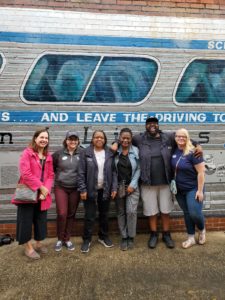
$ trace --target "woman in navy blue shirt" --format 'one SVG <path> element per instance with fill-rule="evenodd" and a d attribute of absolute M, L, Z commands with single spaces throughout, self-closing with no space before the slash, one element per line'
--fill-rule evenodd
<path fill-rule="evenodd" d="M 186 249 L 196 244 L 195 235 L 195 226 L 199 229 L 198 244 L 204 244 L 206 240 L 205 233 L 205 228 L 204 217 L 202 211 L 204 192 L 205 170 L 205 165 L 203 159 L 203 157 L 197 158 L 193 155 L 193 151 L 194 147 L 191 142 L 189 134 L 187 130 L 182 128 L 176 131 L 175 140 L 177 144 L 177 148 L 173 154 L 171 161 L 177 186 L 177 193 L 176 198 L 180 207 L 183 210 L 184 214 L 185 223 L 188 235 L 188 239 L 182 243 L 182 247 Z"/>

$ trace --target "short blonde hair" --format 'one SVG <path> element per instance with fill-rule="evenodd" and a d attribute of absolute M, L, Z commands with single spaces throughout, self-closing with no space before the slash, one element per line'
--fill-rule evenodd
<path fill-rule="evenodd" d="M 182 129 L 178 129 L 176 132 L 176 133 L 175 137 L 180 134 L 181 134 L 185 136 L 186 136 L 186 144 L 184 149 L 183 152 L 184 155 L 188 155 L 192 150 L 193 152 L 194 147 L 190 139 L 190 137 L 189 132 L 184 128 L 180 128 Z"/>

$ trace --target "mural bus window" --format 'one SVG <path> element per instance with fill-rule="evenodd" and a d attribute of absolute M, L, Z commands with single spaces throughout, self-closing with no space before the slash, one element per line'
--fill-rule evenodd
<path fill-rule="evenodd" d="M 154 58 L 138 57 L 116 56 L 103 55 L 105 56 L 87 55 L 46 54 L 39 58 L 32 68 L 25 81 L 21 96 L 25 101 L 34 102 L 55 102 L 56 104 L 62 102 L 77 104 L 88 104 L 137 103 L 144 100 L 146 96 L 150 93 L 156 81 L 158 73 L 158 63 Z"/>
<path fill-rule="evenodd" d="M 175 102 L 183 104 L 225 104 L 225 60 L 217 59 L 195 59 L 190 63 L 184 71 L 179 82 L 177 89 L 175 93 Z"/>

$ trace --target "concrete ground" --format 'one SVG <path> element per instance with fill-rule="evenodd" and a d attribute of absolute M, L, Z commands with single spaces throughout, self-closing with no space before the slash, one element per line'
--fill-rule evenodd
<path fill-rule="evenodd" d="M 172 234 L 176 244 L 176 249 L 167 249 L 160 239 L 157 249 L 151 250 L 147 248 L 148 235 L 141 234 L 135 238 L 135 249 L 123 252 L 118 247 L 120 239 L 117 235 L 112 237 L 115 247 L 108 250 L 96 241 L 98 237 L 94 237 L 90 252 L 86 254 L 80 253 L 81 237 L 72 238 L 76 245 L 75 251 L 71 252 L 64 248 L 62 252 L 56 253 L 53 248 L 56 239 L 47 239 L 46 244 L 49 249 L 49 253 L 43 256 L 41 260 L 33 261 L 23 255 L 22 246 L 18 246 L 16 242 L 6 246 L 0 247 L 0 300 L 41 300 L 50 299 L 61 300 L 74 299 L 78 300 L 83 299 L 87 300 L 148 299 L 156 300 L 161 299 L 168 300 L 172 299 L 213 300 L 225 300 L 225 232 L 207 232 L 207 242 L 204 246 L 196 245 L 186 251 L 180 246 L 185 237 L 184 233 Z"/>

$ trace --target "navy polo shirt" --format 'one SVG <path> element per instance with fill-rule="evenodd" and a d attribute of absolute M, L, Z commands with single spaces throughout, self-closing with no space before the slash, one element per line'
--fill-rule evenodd
<path fill-rule="evenodd" d="M 189 153 L 189 154 L 184 156 L 182 150 L 176 149 L 176 150 L 172 156 L 171 162 L 173 170 L 175 173 L 175 168 L 178 160 L 179 160 L 180 156 L 181 158 L 178 164 L 176 172 L 176 181 L 178 189 L 183 190 L 191 190 L 197 188 L 198 184 L 197 179 L 197 172 L 194 166 L 198 164 L 204 162 L 203 157 L 198 158 L 194 157 L 194 156 L 193 152 Z"/>

